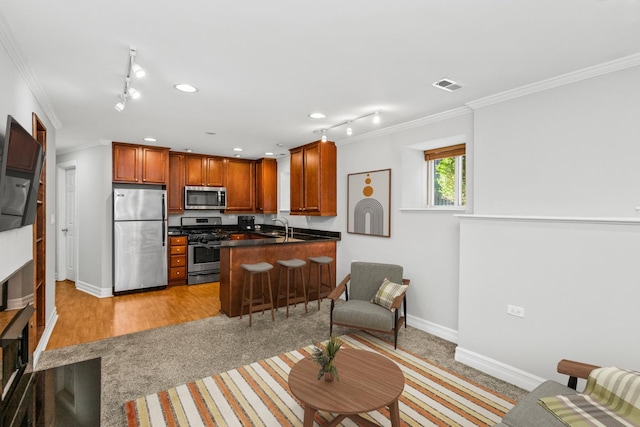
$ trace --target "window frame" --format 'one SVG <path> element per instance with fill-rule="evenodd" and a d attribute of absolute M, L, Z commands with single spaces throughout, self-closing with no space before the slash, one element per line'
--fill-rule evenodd
<path fill-rule="evenodd" d="M 464 179 L 463 172 L 463 157 L 466 162 L 466 143 L 462 143 L 428 150 L 424 150 L 424 157 L 427 164 L 427 207 L 433 209 L 442 209 L 465 208 L 467 203 L 463 203 L 462 196 L 462 187 Z M 454 167 L 455 171 L 454 203 L 449 205 L 435 205 L 435 199 L 436 192 L 435 189 L 436 182 L 435 175 L 435 161 L 441 159 L 450 157 L 454 158 L 455 163 Z"/>

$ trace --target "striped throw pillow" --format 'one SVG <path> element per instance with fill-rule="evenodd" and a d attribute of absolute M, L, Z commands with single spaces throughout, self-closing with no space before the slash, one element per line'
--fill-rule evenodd
<path fill-rule="evenodd" d="M 394 311 L 391 306 L 395 298 L 396 298 L 404 293 L 408 287 L 408 285 L 403 285 L 392 282 L 385 278 L 375 295 L 371 301 L 371 302 L 381 306 L 392 311 Z"/>

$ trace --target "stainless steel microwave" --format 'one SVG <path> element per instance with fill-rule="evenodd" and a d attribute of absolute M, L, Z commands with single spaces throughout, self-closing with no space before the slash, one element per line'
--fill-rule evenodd
<path fill-rule="evenodd" d="M 221 210 L 226 209 L 226 188 L 222 187 L 189 186 L 185 186 L 185 187 L 184 209 L 202 209 Z"/>

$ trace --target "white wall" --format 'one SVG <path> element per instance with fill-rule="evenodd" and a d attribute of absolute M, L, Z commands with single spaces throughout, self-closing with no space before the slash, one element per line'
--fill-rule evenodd
<path fill-rule="evenodd" d="M 637 66 L 480 108 L 475 113 L 474 177 L 475 205 L 474 217 L 461 219 L 459 335 L 457 358 L 527 388 L 532 388 L 540 378 L 562 378 L 555 371 L 557 362 L 563 357 L 603 365 L 613 365 L 640 370 L 640 342 L 634 334 L 640 321 L 639 300 L 640 213 L 633 208 L 640 205 L 640 125 L 640 67 Z M 524 319 L 506 315 L 507 303 L 525 308 Z"/>
<path fill-rule="evenodd" d="M 0 131 L 4 137 L 6 118 L 9 113 L 26 129 L 31 132 L 32 122 L 32 112 L 36 113 L 47 129 L 46 172 L 47 185 L 46 192 L 46 284 L 46 308 L 45 312 L 47 328 L 51 327 L 55 317 L 55 223 L 55 186 L 56 181 L 55 174 L 56 130 L 34 96 L 27 82 L 19 71 L 9 52 L 12 46 L 5 37 L 0 37 L 0 95 Z M 27 226 L 19 229 L 11 230 L 0 233 L 0 280 L 4 280 L 32 259 L 33 226 Z"/>
<path fill-rule="evenodd" d="M 110 144 L 103 144 L 80 150 L 58 155 L 57 163 L 76 161 L 76 174 L 78 209 L 78 223 L 76 230 L 78 249 L 78 262 L 76 274 L 76 287 L 96 296 L 110 296 L 112 292 L 112 203 L 111 180 L 112 168 Z"/>
<path fill-rule="evenodd" d="M 417 157 L 423 159 L 417 163 L 408 161 L 406 150 L 417 145 L 461 135 L 472 152 L 473 144 L 473 115 L 460 112 L 448 119 L 420 122 L 384 131 L 353 142 L 346 141 L 338 146 L 338 215 L 335 228 L 342 232 L 342 241 L 338 246 L 338 277 L 348 274 L 351 260 L 395 263 L 404 266 L 404 276 L 411 280 L 408 296 L 408 323 L 452 341 L 457 341 L 458 318 L 458 277 L 459 223 L 454 211 L 440 211 L 413 209 L 403 209 L 416 207 L 408 194 L 422 191 L 424 184 L 420 170 L 425 164 L 422 152 L 416 151 Z M 389 238 L 360 235 L 347 233 L 347 174 L 391 168 L 391 234 Z M 416 168 L 417 174 L 405 173 L 407 168 Z"/>

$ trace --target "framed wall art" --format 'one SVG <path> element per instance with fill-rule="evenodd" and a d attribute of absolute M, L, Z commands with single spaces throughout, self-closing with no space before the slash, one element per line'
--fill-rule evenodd
<path fill-rule="evenodd" d="M 373 171 L 348 174 L 348 207 L 347 230 L 350 233 L 384 237 L 390 237 L 390 211 L 391 189 L 391 168 Z"/>

